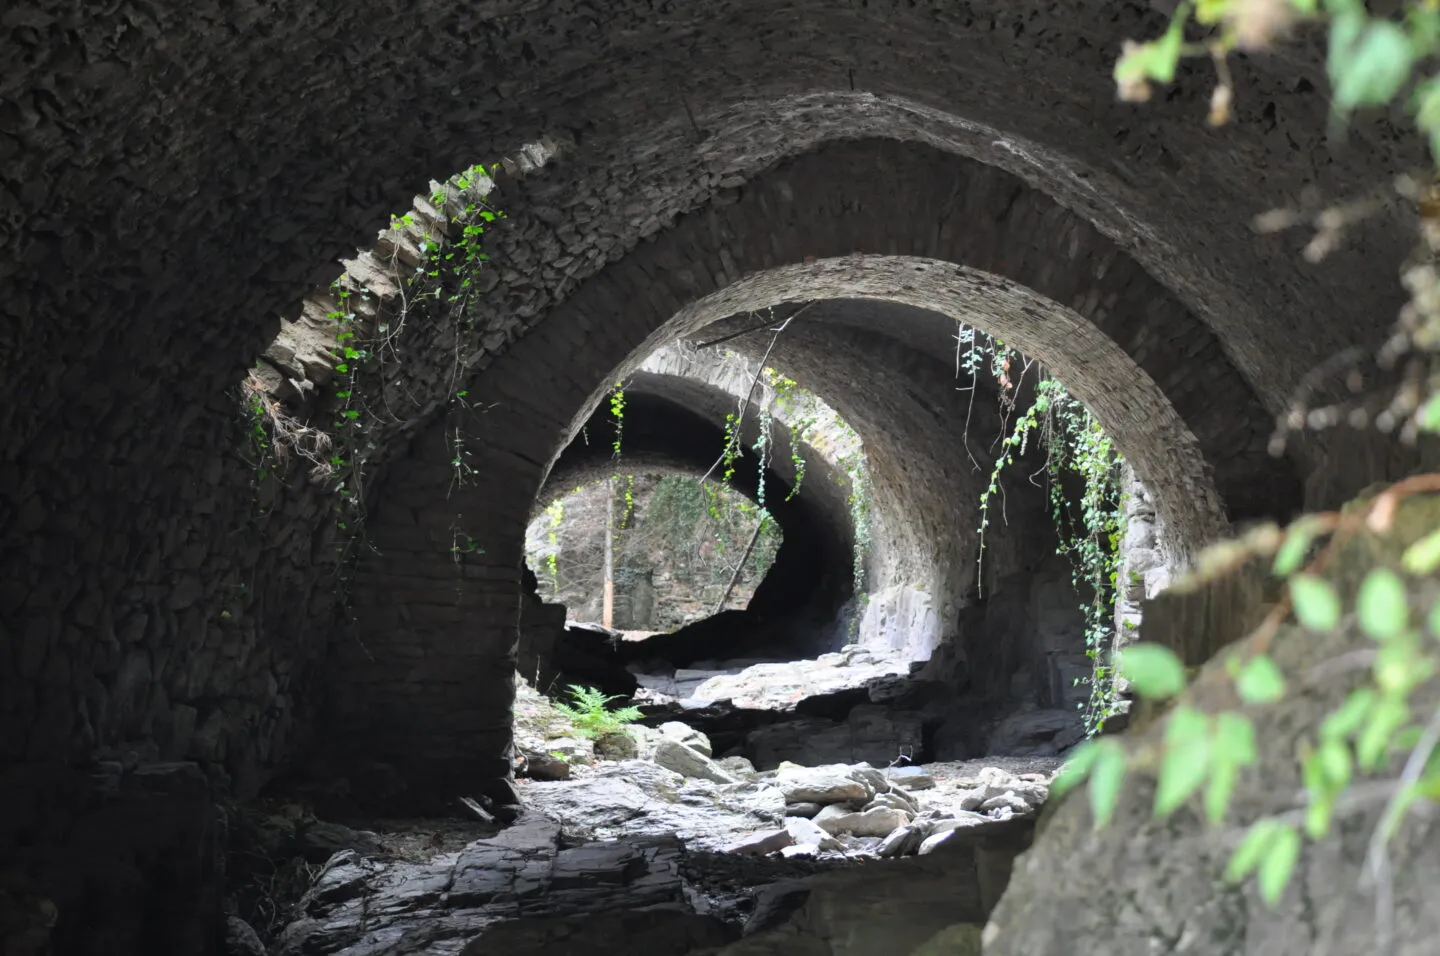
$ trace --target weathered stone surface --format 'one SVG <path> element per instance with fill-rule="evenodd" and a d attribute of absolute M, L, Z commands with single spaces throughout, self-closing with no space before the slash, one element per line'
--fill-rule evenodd
<path fill-rule="evenodd" d="M 863 761 L 883 767 L 903 753 L 918 753 L 922 750 L 924 717 L 920 713 L 900 711 L 869 704 L 854 707 L 840 724 L 814 718 L 783 721 L 759 728 L 751 733 L 746 742 L 758 768 L 773 767 L 784 760 L 810 766 L 837 763 L 855 763 Z"/>
<path fill-rule="evenodd" d="M 906 812 L 886 807 L 879 807 L 862 811 L 830 814 L 826 811 L 834 808 L 828 808 L 815 818 L 814 822 L 823 829 L 832 834 L 846 833 L 858 836 L 886 837 L 893 831 L 909 823 L 910 817 Z"/>
<path fill-rule="evenodd" d="M 1014 715 L 1000 722 L 990 733 L 988 740 L 988 752 L 993 754 L 1018 755 L 1062 753 L 1084 738 L 1084 724 L 1076 710 L 1039 710 Z"/>
<path fill-rule="evenodd" d="M 894 786 L 910 791 L 933 789 L 935 785 L 934 778 L 926 774 L 918 772 L 901 775 L 895 771 L 889 771 L 886 776 Z"/>
<path fill-rule="evenodd" d="M 631 759 L 637 757 L 639 752 L 638 742 L 628 730 L 621 730 L 595 737 L 594 744 L 596 756 L 602 759 L 614 761 Z"/>
<path fill-rule="evenodd" d="M 672 910 L 653 910 L 606 912 L 560 918 L 532 917 L 498 923 L 486 928 L 460 952 L 460 956 L 595 956 L 608 953 L 642 953 L 648 956 L 681 956 L 712 951 L 734 939 L 737 930 L 713 917 Z"/>
<path fill-rule="evenodd" d="M 228 916 L 226 922 L 225 956 L 267 956 L 266 948 L 253 928 L 243 920 L 234 916 Z"/>
<path fill-rule="evenodd" d="M 877 794 L 871 802 L 865 805 L 865 809 L 880 806 L 889 807 L 911 813 L 917 812 L 919 808 L 919 801 L 907 792 L 899 788 L 895 788 L 887 792 Z"/>
<path fill-rule="evenodd" d="M 812 846 L 820 850 L 840 849 L 843 845 L 824 829 L 811 820 L 798 817 L 790 817 L 785 822 L 785 829 L 795 844 Z"/>
<path fill-rule="evenodd" d="M 558 825 L 539 818 L 525 821 L 489 840 L 476 841 L 458 853 L 444 854 L 427 863 L 389 864 L 362 859 L 349 850 L 334 856 L 299 905 L 300 919 L 288 926 L 274 951 L 280 956 L 325 952 L 344 956 L 487 952 L 489 941 L 469 949 L 466 945 L 498 921 L 559 914 L 569 917 L 666 905 L 681 910 L 684 896 L 678 870 L 679 844 L 672 840 L 600 843 L 561 850 Z M 496 934 L 518 942 L 532 927 L 520 926 Z M 551 930 L 537 933 L 543 941 Z M 563 937 L 563 926 L 552 931 Z"/>
<path fill-rule="evenodd" d="M 723 848 L 724 852 L 743 855 L 763 855 L 779 851 L 795 842 L 792 833 L 787 829 L 761 831 L 747 836 Z"/>
<path fill-rule="evenodd" d="M 657 729 L 663 735 L 698 752 L 702 756 L 708 758 L 712 757 L 712 748 L 709 740 L 705 735 L 686 724 L 675 721 L 670 721 L 661 724 Z"/>
<path fill-rule="evenodd" d="M 316 821 L 300 829 L 298 839 L 300 851 L 313 863 L 323 863 L 335 854 L 343 850 L 353 850 L 363 856 L 380 851 L 380 845 L 374 833 L 365 831 L 357 831 L 345 826 L 330 822 Z"/>
<path fill-rule="evenodd" d="M 724 771 L 738 777 L 748 777 L 756 772 L 754 765 L 746 758 L 742 756 L 729 756 L 718 759 L 714 762 Z"/>
<path fill-rule="evenodd" d="M 719 849 L 733 842 L 736 834 L 779 827 L 783 822 L 784 797 L 780 789 L 764 780 L 722 785 L 703 779 L 689 779 L 647 761 L 629 761 L 601 765 L 583 778 L 552 783 L 534 782 L 523 789 L 525 805 L 561 822 L 567 834 L 575 838 L 600 838 L 672 835 L 695 847 Z"/>
<path fill-rule="evenodd" d="M 956 924 L 943 929 L 911 952 L 909 956 L 982 956 L 982 927 L 974 924 Z"/>
<path fill-rule="evenodd" d="M 918 852 L 922 844 L 926 839 L 925 830 L 923 826 L 908 825 L 894 830 L 883 840 L 877 851 L 880 856 L 886 858 L 898 857 Z"/>
<path fill-rule="evenodd" d="M 117 952 L 212 953 L 226 932 L 222 910 L 224 822 L 202 771 L 188 763 L 143 764 L 131 761 L 128 768 L 119 763 L 80 770 L 42 764 L 0 767 L 0 937 L 0 952 L 62 953 L 97 956 Z"/>
<path fill-rule="evenodd" d="M 785 921 L 757 931 L 748 926 L 746 937 L 720 951 L 725 956 L 875 956 L 909 952 L 946 927 L 957 922 L 982 923 L 984 912 L 974 869 L 974 856 L 967 847 L 952 847 L 929 856 L 887 861 L 811 877 L 802 883 L 789 885 L 773 911 Z"/>
<path fill-rule="evenodd" d="M 688 777 L 699 778 L 722 784 L 733 784 L 739 782 L 736 778 L 727 773 L 699 752 L 687 745 L 679 742 L 672 737 L 667 737 L 656 745 L 652 759 L 656 764 Z"/>
<path fill-rule="evenodd" d="M 695 697 L 708 700 L 730 699 L 736 706 L 757 709 L 790 709 L 800 700 L 841 690 L 862 687 L 875 678 L 908 672 L 909 659 L 898 654 L 876 654 L 862 648 L 852 647 L 807 661 L 755 664 L 732 675 L 715 676 L 702 683 L 694 692 Z"/>
<path fill-rule="evenodd" d="M 815 803 L 823 806 L 838 803 L 863 804 L 874 795 L 873 788 L 852 776 L 848 767 L 837 765 L 811 768 L 797 767 L 782 768 L 776 776 L 776 782 L 782 789 L 786 803 Z"/>

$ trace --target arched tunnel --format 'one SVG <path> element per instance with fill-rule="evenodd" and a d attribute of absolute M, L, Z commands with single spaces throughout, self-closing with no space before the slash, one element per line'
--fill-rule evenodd
<path fill-rule="evenodd" d="M 1044 490 L 1025 480 L 1044 459 L 1040 448 L 1002 478 L 1007 511 L 977 564 L 979 507 L 1006 423 L 995 387 L 957 370 L 957 328 L 976 328 L 1039 362 L 1093 412 L 1153 499 L 1163 563 L 1178 569 L 1241 524 L 1336 505 L 1368 485 L 1419 471 L 1422 453 L 1348 425 L 1268 450 L 1275 422 L 1314 369 L 1345 349 L 1375 347 L 1404 299 L 1392 277 L 1411 240 L 1412 213 L 1395 206 L 1357 225 L 1323 265 L 1307 263 L 1293 234 L 1254 231 L 1252 217 L 1309 191 L 1354 196 L 1385 180 L 1402 149 L 1382 128 L 1358 126 L 1341 152 L 1326 149 L 1319 44 L 1297 40 L 1302 63 L 1253 57 L 1236 64 L 1235 122 L 1218 130 L 1201 122 L 1211 85 L 1193 69 L 1144 107 L 1116 101 L 1110 67 L 1123 40 L 1165 28 L 1154 3 L 734 1 L 718 4 L 534 2 L 74 4 L 13 0 L 0 16 L 0 363 L 7 400 L 0 416 L 1 857 L 24 872 L 16 898 L 53 900 L 46 930 L 58 953 L 218 952 L 217 801 L 246 801 L 299 772 L 331 780 L 354 804 L 409 814 L 467 797 L 514 805 L 515 664 L 534 637 L 564 625 L 525 588 L 524 527 L 545 496 L 616 467 L 608 442 L 592 442 L 614 383 L 628 382 L 623 467 L 702 476 L 719 453 L 734 394 L 693 377 L 644 369 L 658 348 L 723 349 L 782 371 L 829 404 L 863 441 L 871 489 L 865 608 L 856 610 L 850 494 L 824 447 L 804 447 L 811 472 L 793 501 L 776 492 L 796 481 L 788 452 L 772 457 L 766 503 L 786 531 L 783 555 L 753 601 L 747 639 L 810 657 L 851 641 L 905 655 L 961 703 L 1064 707 L 1075 648 L 1036 637 L 1073 627 L 1041 612 L 1067 598 Z M 457 199 L 442 182 L 475 163 L 495 164 L 482 268 L 449 298 L 411 299 L 411 279 L 443 240 Z M 758 497 L 750 431 L 737 488 Z"/>
<path fill-rule="evenodd" d="M 758 626 L 738 628 L 743 640 L 765 640 L 764 624 L 781 624 L 782 632 L 770 637 L 799 656 L 833 649 L 835 635 L 813 631 L 832 623 L 851 592 L 853 537 L 845 488 L 839 485 L 823 457 L 810 448 L 807 466 L 810 493 L 788 496 L 794 481 L 788 428 L 775 426 L 773 439 L 780 450 L 762 471 L 754 451 L 754 438 L 742 434 L 730 486 L 752 500 L 762 500 L 785 535 L 769 574 L 756 593 L 745 615 Z M 585 430 L 591 438 L 574 440 L 552 466 L 545 489 L 564 489 L 626 469 L 646 474 L 673 473 L 701 478 L 710 473 L 726 448 L 725 417 L 736 409 L 734 397 L 694 380 L 637 371 L 627 382 L 621 455 L 615 456 L 610 442 L 615 426 L 608 409 L 598 409 Z M 700 648 L 685 649 L 682 643 L 672 659 L 682 665 L 711 654 Z M 743 656 L 746 648 L 736 646 L 731 656 Z M 747 433 L 758 432 L 752 417 Z"/>

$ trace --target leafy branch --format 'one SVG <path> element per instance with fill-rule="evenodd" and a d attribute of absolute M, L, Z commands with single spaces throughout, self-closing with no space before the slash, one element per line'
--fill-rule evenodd
<path fill-rule="evenodd" d="M 1164 819 L 1198 796 L 1210 826 L 1223 826 L 1240 774 L 1259 761 L 1254 714 L 1337 675 L 1366 674 L 1300 745 L 1297 764 L 1303 787 L 1299 806 L 1252 821 L 1231 856 L 1224 875 L 1234 883 L 1255 876 L 1261 897 L 1269 906 L 1278 903 L 1306 843 L 1327 837 L 1339 816 L 1383 805 L 1379 823 L 1372 832 L 1366 859 L 1367 874 L 1378 886 L 1389 885 L 1388 848 L 1407 812 L 1419 803 L 1440 801 L 1440 709 L 1420 707 L 1415 697 L 1440 674 L 1440 598 L 1434 594 L 1434 574 L 1440 570 L 1440 528 L 1422 533 L 1400 552 L 1398 569 L 1380 565 L 1367 570 L 1350 596 L 1325 572 L 1360 532 L 1381 536 L 1394 533 L 1402 500 L 1415 494 L 1440 492 L 1440 474 L 1409 478 L 1351 511 L 1304 516 L 1283 530 L 1271 524 L 1208 557 L 1208 576 L 1232 572 L 1246 562 L 1264 558 L 1285 586 L 1284 598 L 1252 633 L 1224 656 L 1224 669 L 1238 706 L 1205 713 L 1187 696 L 1187 672 L 1172 650 L 1156 644 L 1138 644 L 1120 651 L 1120 673 L 1144 698 L 1175 702 L 1165 718 L 1161 744 L 1128 755 L 1117 739 L 1090 740 L 1077 749 L 1057 780 L 1059 794 L 1088 779 L 1092 815 L 1097 829 L 1112 820 L 1128 772 L 1155 770 L 1154 817 Z M 1286 675 L 1268 651 L 1279 627 L 1289 620 L 1316 636 L 1352 625 L 1370 642 L 1367 648 L 1316 664 L 1304 675 Z M 1381 891 L 1376 921 L 1385 939 L 1391 919 Z M 1403 755 L 1403 767 L 1395 777 L 1375 779 Z"/>

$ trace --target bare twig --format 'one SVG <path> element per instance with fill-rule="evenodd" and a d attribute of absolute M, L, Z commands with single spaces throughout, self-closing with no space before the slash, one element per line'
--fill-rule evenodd
<path fill-rule="evenodd" d="M 766 519 L 763 514 L 750 538 L 746 548 L 712 613 L 719 614 L 723 609 L 730 597 L 742 572 L 746 562 L 751 556 L 761 533 L 766 523 Z"/>
<path fill-rule="evenodd" d="M 496 822 L 496 818 L 480 806 L 476 801 L 468 797 L 462 796 L 458 798 L 459 802 L 474 813 L 484 822 L 492 824 Z"/>
<path fill-rule="evenodd" d="M 699 483 L 703 485 L 741 439 L 745 412 L 748 408 L 751 397 L 758 386 L 769 357 L 779 337 L 788 327 L 790 323 L 811 307 L 814 303 L 809 303 L 784 320 L 780 327 L 775 330 L 771 340 L 756 369 L 752 382 L 741 403 L 733 431 L 720 456 L 700 479 Z"/>
<path fill-rule="evenodd" d="M 695 345 L 696 350 L 706 348 L 726 342 L 772 325 L 775 321 L 772 309 L 770 314 L 762 321 L 745 327 L 738 331 Z M 802 305 L 783 320 L 788 324 L 791 319 L 798 317 L 800 313 L 810 308 L 815 302 L 810 302 Z"/>
<path fill-rule="evenodd" d="M 332 445 L 332 438 L 323 431 L 304 424 L 292 416 L 273 398 L 264 384 L 252 372 L 242 383 L 242 390 L 246 406 L 254 413 L 263 416 L 270 428 L 270 439 L 276 458 L 283 459 L 293 453 L 311 464 L 311 478 L 318 479 L 330 475 L 335 471 L 326 456 Z"/>

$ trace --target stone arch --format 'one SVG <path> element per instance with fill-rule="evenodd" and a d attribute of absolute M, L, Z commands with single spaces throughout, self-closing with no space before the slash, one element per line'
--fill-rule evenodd
<path fill-rule="evenodd" d="M 89 759 L 198 760 L 218 787 L 253 793 L 311 727 L 317 662 L 369 660 L 348 637 L 324 644 L 336 607 L 331 500 L 304 483 L 256 494 L 230 392 L 301 294 L 431 175 L 514 150 L 548 132 L 572 146 L 558 171 L 513 186 L 509 266 L 474 367 L 497 369 L 486 387 L 522 396 L 535 384 L 501 368 L 500 354 L 540 334 L 557 369 L 574 357 L 573 332 L 548 332 L 554 305 L 682 215 L 737 199 L 763 168 L 829 140 L 855 135 L 921 140 L 1007 170 L 1087 221 L 1162 283 L 1214 333 L 1220 352 L 1272 413 L 1306 370 L 1340 346 L 1374 341 L 1401 298 L 1391 279 L 1409 239 L 1393 220 L 1379 220 L 1321 269 L 1304 266 L 1288 239 L 1250 235 L 1248 216 L 1313 184 L 1328 196 L 1358 195 L 1387 174 L 1397 147 L 1388 137 L 1358 129 L 1343 157 L 1322 148 L 1324 102 L 1289 58 L 1240 64 L 1236 126 L 1216 133 L 1200 123 L 1210 79 L 1183 72 L 1169 97 L 1143 113 L 1115 102 L 1108 69 L 1123 38 L 1153 34 L 1160 16 L 1145 4 L 1016 2 L 741 0 L 722 5 L 619 4 L 602 15 L 569 0 L 258 6 L 119 5 L 75 15 L 32 0 L 16 0 L 0 27 L 7 54 L 0 90 L 0 314 L 0 369 L 11 399 L 0 411 L 0 621 L 12 665 L 0 675 L 0 749 L 33 807 L 77 806 L 92 787 Z M 386 531 L 398 559 L 414 549 L 417 591 L 434 584 L 427 561 L 496 597 L 487 638 L 462 676 L 499 680 L 518 572 L 502 552 L 456 570 L 445 545 L 398 521 Z M 426 731 L 437 740 L 478 780 L 504 772 L 488 720 L 506 707 L 504 689 L 463 702 Z M 510 482 L 533 490 L 556 447 L 508 449 L 496 429 L 487 492 L 459 503 L 470 517 L 509 505 Z M 1312 500 L 1326 502 L 1411 464 L 1341 451 L 1302 459 Z M 62 813 L 14 817 L 1 848 L 58 846 L 84 830 Z M 108 932 L 96 949 L 187 950 L 181 930 L 166 924 Z M 566 409 L 532 409 L 556 436 L 605 374 L 575 362 L 582 383 L 554 382 Z M 433 451 L 417 420 L 379 436 L 380 458 Z M 396 520 L 416 472 L 396 467 L 386 508 Z M 611 366 L 631 345 L 617 340 L 604 348 Z M 713 287 L 671 296 L 675 311 Z M 1195 363 L 1220 369 L 1219 356 L 1202 348 Z M 83 853 L 57 852 L 68 874 Z M 908 224 L 892 223 L 897 246 L 909 239 Z"/>
<path fill-rule="evenodd" d="M 468 595 L 476 614 L 437 608 L 430 638 L 407 635 L 383 614 L 360 627 L 373 631 L 359 642 L 373 648 L 388 640 L 445 645 L 457 624 L 498 618 L 497 636 L 513 632 L 503 612 L 518 575 L 521 521 L 504 513 L 525 514 L 547 468 L 598 401 L 602 389 L 661 342 L 742 310 L 781 302 L 856 294 L 947 311 L 970 316 L 1042 357 L 1094 405 L 1151 482 L 1176 489 L 1166 516 L 1174 539 L 1191 548 L 1219 531 L 1225 519 L 1282 512 L 1298 500 L 1298 485 L 1288 465 L 1265 455 L 1269 416 L 1207 328 L 1102 235 L 1051 201 L 1028 191 L 1003 174 L 930 149 L 891 142 L 865 141 L 833 145 L 779 167 L 749 184 L 732 202 L 686 218 L 582 287 L 473 380 L 471 392 L 486 412 L 460 411 L 418 436 L 410 457 L 395 464 L 388 487 L 438 494 L 449 478 L 434 469 L 448 458 L 440 428 L 458 428 L 476 450 L 484 495 L 418 508 L 398 527 L 386 520 L 389 493 L 380 495 L 375 532 L 393 562 L 414 568 L 436 558 L 434 518 L 480 520 L 484 533 L 468 532 L 495 545 L 484 581 Z M 931 331 L 889 332 L 902 347 L 937 364 Z M 477 671 L 489 673 L 513 652 L 513 643 L 502 637 L 492 660 L 475 647 L 463 653 Z M 385 601 L 384 564 L 372 558 L 361 568 L 367 599 Z M 366 712 L 380 718 L 374 697 L 385 689 L 361 683 Z M 495 702 L 490 736 L 504 739 L 503 701 Z M 441 654 L 447 681 L 464 671 Z M 905 237 L 875 227 L 904 221 Z M 954 614 L 960 605 L 949 599 L 941 614 Z M 395 733 L 411 736 L 415 730 L 397 722 Z M 871 331 L 884 334 L 886 323 L 870 321 Z M 373 747 L 379 736 L 357 735 Z"/>

